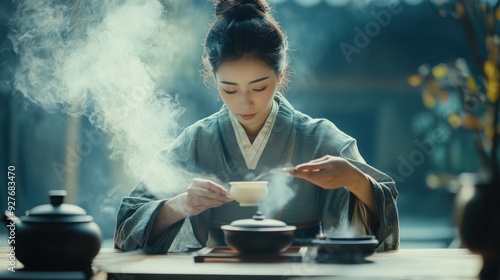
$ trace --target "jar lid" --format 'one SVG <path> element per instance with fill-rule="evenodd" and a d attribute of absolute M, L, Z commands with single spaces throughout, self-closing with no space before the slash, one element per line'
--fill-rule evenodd
<path fill-rule="evenodd" d="M 272 219 L 265 219 L 265 216 L 259 211 L 257 211 L 255 215 L 253 215 L 252 219 L 245 219 L 237 220 L 231 223 L 231 226 L 245 228 L 270 228 L 285 227 L 288 225 L 287 224 L 281 221 Z"/>
<path fill-rule="evenodd" d="M 30 210 L 26 211 L 26 215 L 25 220 L 28 222 L 49 222 L 53 221 L 62 222 L 75 222 L 92 221 L 92 217 L 88 216 L 85 210 L 78 206 L 69 204 L 63 204 L 64 199 L 67 194 L 66 190 L 51 190 L 49 192 L 50 204 L 40 205 L 35 207 Z"/>

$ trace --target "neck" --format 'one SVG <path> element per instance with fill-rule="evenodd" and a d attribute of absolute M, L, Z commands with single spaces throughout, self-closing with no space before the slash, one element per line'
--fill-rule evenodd
<path fill-rule="evenodd" d="M 261 130 L 264 124 L 264 123 L 257 128 L 255 128 L 243 127 L 250 142 L 251 143 L 253 143 L 256 138 Z"/>
<path fill-rule="evenodd" d="M 272 106 L 267 113 L 266 116 L 260 124 L 256 124 L 256 126 L 255 127 L 243 126 L 243 127 L 250 142 L 252 144 L 260 132 L 267 120 L 269 116 L 272 109 Z"/>
<path fill-rule="evenodd" d="M 251 143 L 252 145 L 255 140 L 257 136 L 258 135 L 248 135 L 247 133 L 248 138 L 250 143 Z"/>

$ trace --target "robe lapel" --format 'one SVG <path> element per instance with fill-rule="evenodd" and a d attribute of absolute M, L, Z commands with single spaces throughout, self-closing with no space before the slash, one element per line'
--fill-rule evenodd
<path fill-rule="evenodd" d="M 230 112 L 223 105 L 218 116 L 219 134 L 221 141 L 222 148 L 224 159 L 224 163 L 225 167 L 229 174 L 230 180 L 235 181 L 240 181 L 244 180 L 248 173 L 252 171 L 247 168 L 242 154 L 239 148 L 235 135 L 231 122 L 229 115 Z"/>
<path fill-rule="evenodd" d="M 282 95 L 277 93 L 276 99 L 279 105 L 279 109 L 270 137 L 257 166 L 256 172 L 263 172 L 271 168 L 280 167 L 288 163 L 291 156 L 289 153 L 293 153 L 293 150 L 288 147 L 293 144 L 293 140 L 291 136 L 294 117 L 294 109 Z"/>
<path fill-rule="evenodd" d="M 223 106 L 218 116 L 219 131 L 225 160 L 224 163 L 227 170 L 230 174 L 231 180 L 245 180 L 266 171 L 270 168 L 278 167 L 288 163 L 293 149 L 287 148 L 287 146 L 292 145 L 291 135 L 294 116 L 294 109 L 281 94 L 277 94 L 275 98 L 278 102 L 279 106 L 279 110 L 271 134 L 264 150 L 254 171 L 247 168 L 242 154 L 239 148 L 231 122 L 227 108 Z"/>

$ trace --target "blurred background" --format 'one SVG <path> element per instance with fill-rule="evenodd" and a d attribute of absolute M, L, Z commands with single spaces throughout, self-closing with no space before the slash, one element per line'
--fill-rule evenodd
<path fill-rule="evenodd" d="M 130 149 L 139 154 L 143 145 L 153 149 L 166 144 L 186 126 L 218 110 L 222 104 L 213 88 L 205 84 L 200 73 L 202 45 L 213 11 L 212 2 L 203 0 L 159 1 L 160 13 L 154 16 L 161 23 L 158 28 L 145 26 L 152 23 L 147 10 L 133 9 L 157 1 L 62 1 L 18 1 L 0 0 L 0 174 L 6 187 L 8 166 L 15 166 L 16 214 L 22 216 L 27 209 L 48 202 L 47 190 L 64 188 L 69 192 L 66 202 L 79 205 L 95 218 L 106 238 L 104 246 L 111 246 L 116 213 L 121 199 L 132 190 L 152 153 L 144 153 L 138 162 L 127 154 Z M 328 118 L 344 131 L 357 139 L 360 151 L 368 163 L 393 177 L 398 185 L 402 248 L 456 246 L 453 205 L 456 190 L 435 180 L 443 175 L 453 175 L 476 170 L 477 160 L 469 134 L 453 129 L 441 118 L 423 105 L 421 90 L 410 86 L 407 79 L 423 64 L 433 65 L 451 62 L 458 58 L 472 61 L 470 45 L 461 22 L 446 16 L 436 8 L 436 1 L 408 0 L 270 0 L 270 5 L 289 39 L 292 74 L 286 95 L 295 108 L 315 117 Z M 154 100 L 173 101 L 176 106 L 148 102 L 144 107 L 135 107 L 138 100 L 128 103 L 127 111 L 114 111 L 114 117 L 125 124 L 113 126 L 104 111 L 134 92 L 129 86 L 136 81 L 145 95 L 150 88 Z M 148 110 L 147 104 L 168 112 L 158 118 L 129 120 L 136 110 Z M 148 134 L 140 129 L 148 124 L 157 120 L 156 127 L 163 134 L 160 141 L 150 145 Z M 145 41 L 153 41 L 154 49 L 147 46 L 136 50 L 122 51 L 136 42 Z M 129 60 L 118 69 L 109 69 L 106 62 L 121 61 L 120 54 L 126 54 Z M 59 65 L 69 61 L 83 61 L 72 77 L 67 77 L 71 67 Z M 7 208 L 7 192 L 5 186 L 0 193 L 0 209 Z M 120 138 L 129 127 L 142 137 L 130 139 Z M 152 60 L 158 53 L 148 56 L 151 49 L 159 50 L 166 60 Z M 163 30 L 169 30 L 160 36 L 166 43 L 150 39 Z M 97 93 L 110 99 L 101 107 Z M 131 62 L 140 62 L 142 71 L 135 71 Z M 109 24 L 109 17 L 122 13 L 113 23 Z M 6 238 L 0 238 L 0 245 L 6 245 Z M 0 234 L 5 235 L 7 230 L 0 226 Z M 123 9 L 128 6 L 138 13 Z M 127 32 L 136 32 L 130 37 L 126 37 Z M 151 75 L 143 74 L 145 68 Z M 162 129 L 163 118 L 167 123 Z"/>

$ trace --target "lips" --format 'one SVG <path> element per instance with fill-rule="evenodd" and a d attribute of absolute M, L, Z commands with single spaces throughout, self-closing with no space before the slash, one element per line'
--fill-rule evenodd
<path fill-rule="evenodd" d="M 254 118 L 256 114 L 246 114 L 244 115 L 240 115 L 242 119 L 246 120 L 250 120 Z"/>

